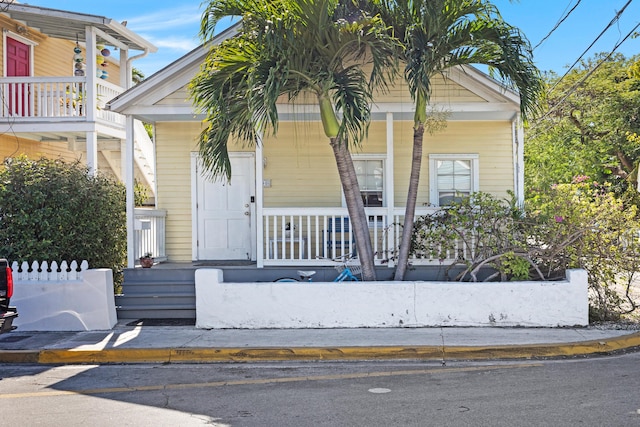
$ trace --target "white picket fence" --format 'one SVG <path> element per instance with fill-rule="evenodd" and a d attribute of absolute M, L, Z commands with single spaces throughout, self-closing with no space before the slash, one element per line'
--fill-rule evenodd
<path fill-rule="evenodd" d="M 82 280 L 83 272 L 89 269 L 88 261 L 84 260 L 79 264 L 75 260 L 70 263 L 66 261 L 59 263 L 55 261 L 51 262 L 45 261 L 40 262 L 34 261 L 30 264 L 25 261 L 19 264 L 17 261 L 12 262 L 11 267 L 14 281 L 78 281 Z"/>

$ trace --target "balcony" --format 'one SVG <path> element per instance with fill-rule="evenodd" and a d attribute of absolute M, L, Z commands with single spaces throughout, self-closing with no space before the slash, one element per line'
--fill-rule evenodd
<path fill-rule="evenodd" d="M 0 111 L 1 118 L 15 125 L 22 123 L 27 123 L 31 124 L 40 123 L 41 132 L 47 130 L 47 123 L 88 122 L 92 115 L 96 123 L 124 131 L 125 127 L 125 116 L 102 109 L 106 102 L 123 92 L 122 88 L 106 81 L 98 80 L 95 99 L 87 99 L 87 77 L 6 77 L 0 79 L 0 97 L 2 104 Z M 96 114 L 88 114 L 92 109 Z"/>

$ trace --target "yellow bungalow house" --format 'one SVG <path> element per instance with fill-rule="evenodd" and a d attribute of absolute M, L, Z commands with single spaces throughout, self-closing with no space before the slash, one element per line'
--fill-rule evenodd
<path fill-rule="evenodd" d="M 122 169 L 126 136 L 125 116 L 105 109 L 106 102 L 132 86 L 132 65 L 136 59 L 156 50 L 155 46 L 120 23 L 104 17 L 9 2 L 0 4 L 0 26 L 2 30 L 2 73 L 0 80 L 0 157 L 4 159 L 22 154 L 35 158 L 59 158 L 69 161 L 79 160 L 88 165 L 89 170 L 132 182 L 135 178 L 153 192 L 155 188 L 155 178 L 152 142 L 139 121 L 133 124 L 137 130 L 132 153 L 131 171 Z"/>
<path fill-rule="evenodd" d="M 204 116 L 194 109 L 188 96 L 187 85 L 197 72 L 207 53 L 201 46 L 109 102 L 106 109 L 155 125 L 157 207 L 166 211 L 166 253 L 168 261 L 185 262 L 209 260 L 253 260 L 258 267 L 283 265 L 300 266 L 330 264 L 330 258 L 353 251 L 346 221 L 347 213 L 332 152 L 322 130 L 316 103 L 299 100 L 294 105 L 283 102 L 279 110 L 280 126 L 277 136 L 260 141 L 254 148 L 230 144 L 232 176 L 231 183 L 207 180 L 198 163 L 197 140 Z M 519 112 L 519 96 L 475 68 L 454 68 L 435 82 L 432 98 L 433 109 L 446 113 L 447 123 L 445 129 L 425 137 L 425 156 L 418 199 L 419 215 L 434 210 L 458 191 L 464 193 L 484 191 L 503 198 L 512 190 L 521 201 L 523 197 L 523 135 Z M 369 220 L 376 261 L 381 264 L 388 263 L 389 254 L 397 244 L 398 234 L 395 226 L 403 217 L 410 168 L 413 130 L 413 104 L 407 89 L 400 80 L 392 91 L 376 98 L 368 138 L 353 155 Z M 129 262 L 132 267 L 135 223 L 130 209 Z M 234 34 L 232 28 L 218 36 L 219 41 Z"/>

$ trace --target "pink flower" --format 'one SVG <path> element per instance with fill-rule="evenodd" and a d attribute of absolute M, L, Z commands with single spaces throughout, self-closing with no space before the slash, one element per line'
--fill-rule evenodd
<path fill-rule="evenodd" d="M 555 214 L 554 218 L 557 223 L 559 223 L 563 222 L 564 218 L 562 216 L 556 215 Z"/>

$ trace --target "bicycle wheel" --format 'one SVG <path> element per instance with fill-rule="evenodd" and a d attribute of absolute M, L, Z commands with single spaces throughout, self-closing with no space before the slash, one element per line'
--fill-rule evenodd
<path fill-rule="evenodd" d="M 275 282 L 299 282 L 299 280 L 294 278 L 284 277 L 282 278 L 280 278 L 273 281 Z"/>

